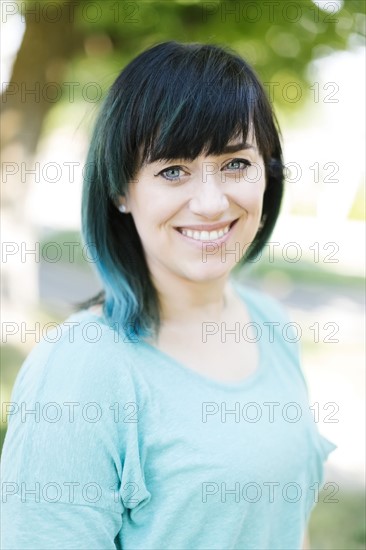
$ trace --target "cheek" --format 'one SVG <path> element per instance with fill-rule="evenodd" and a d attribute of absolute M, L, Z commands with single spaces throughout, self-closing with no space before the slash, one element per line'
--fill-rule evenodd
<path fill-rule="evenodd" d="M 258 181 L 259 182 L 252 183 L 246 182 L 241 192 L 239 201 L 242 208 L 246 210 L 250 214 L 260 214 L 262 209 L 264 190 L 264 182 Z"/>
<path fill-rule="evenodd" d="M 141 186 L 138 192 L 135 193 L 131 201 L 131 212 L 138 232 L 141 238 L 143 236 L 144 240 L 149 241 L 156 237 L 160 229 L 166 227 L 166 225 L 175 213 L 175 203 L 166 192 L 159 193 L 151 189 L 151 186 Z"/>

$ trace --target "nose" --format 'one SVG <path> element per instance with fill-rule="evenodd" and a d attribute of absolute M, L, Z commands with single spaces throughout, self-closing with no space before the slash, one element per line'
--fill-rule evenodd
<path fill-rule="evenodd" d="M 211 175 L 197 182 L 196 191 L 189 204 L 190 210 L 196 215 L 214 219 L 221 217 L 223 213 L 229 206 L 229 201 L 222 189 L 223 184 L 220 180 L 219 176 Z"/>

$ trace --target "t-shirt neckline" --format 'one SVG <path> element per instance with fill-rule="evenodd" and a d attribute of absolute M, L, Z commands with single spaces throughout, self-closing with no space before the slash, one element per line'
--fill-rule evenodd
<path fill-rule="evenodd" d="M 254 385 L 262 377 L 266 369 L 267 362 L 262 338 L 261 335 L 256 343 L 258 346 L 258 363 L 256 369 L 241 380 L 229 382 L 221 381 L 200 373 L 187 366 L 164 351 L 160 350 L 150 343 L 141 340 L 137 345 L 141 346 L 154 355 L 177 368 L 190 377 L 196 379 L 201 383 L 226 390 L 239 390 Z M 245 290 L 232 282 L 233 287 L 236 289 L 238 294 L 243 301 L 247 309 L 249 315 L 250 323 L 255 323 L 259 324 L 259 320 L 256 313 L 248 302 L 244 298 Z"/>

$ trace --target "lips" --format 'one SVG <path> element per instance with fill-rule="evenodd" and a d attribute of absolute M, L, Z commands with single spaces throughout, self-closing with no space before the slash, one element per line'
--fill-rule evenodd
<path fill-rule="evenodd" d="M 175 227 L 175 229 L 181 232 L 183 230 L 197 231 L 201 232 L 204 231 L 208 231 L 208 232 L 217 230 L 218 231 L 227 227 L 231 228 L 234 223 L 239 219 L 237 217 L 237 219 L 225 221 L 220 223 L 212 224 L 191 225 Z"/>

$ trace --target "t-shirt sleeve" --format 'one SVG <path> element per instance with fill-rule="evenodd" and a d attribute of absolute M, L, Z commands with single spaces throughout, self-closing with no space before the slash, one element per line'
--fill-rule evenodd
<path fill-rule="evenodd" d="M 115 540 L 122 528 L 124 515 L 131 509 L 143 505 L 150 499 L 139 458 L 139 439 L 138 434 L 139 404 L 126 357 L 125 345 L 114 342 L 110 329 L 105 329 L 97 342 L 85 341 L 80 326 L 71 339 L 68 331 L 58 343 L 39 342 L 23 364 L 13 389 L 12 400 L 8 405 L 9 421 L 2 457 L 2 549 L 116 549 Z"/>

